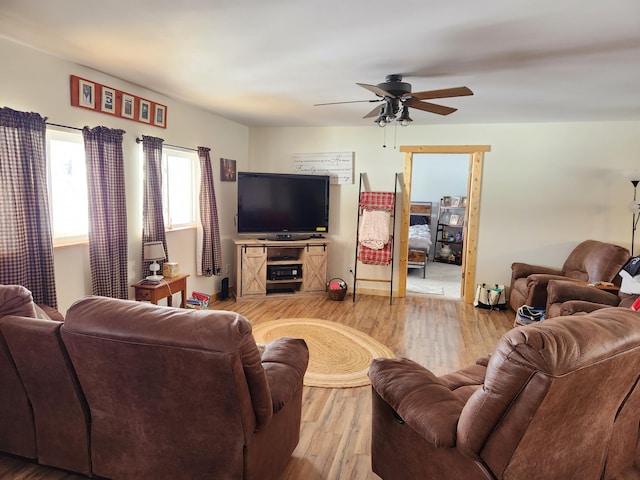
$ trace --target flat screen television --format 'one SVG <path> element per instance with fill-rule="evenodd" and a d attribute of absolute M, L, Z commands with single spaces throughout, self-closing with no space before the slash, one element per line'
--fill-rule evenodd
<path fill-rule="evenodd" d="M 247 234 L 323 234 L 328 232 L 329 222 L 329 194 L 330 176 L 245 172 L 237 172 L 238 212 L 237 219 L 238 233 Z"/>

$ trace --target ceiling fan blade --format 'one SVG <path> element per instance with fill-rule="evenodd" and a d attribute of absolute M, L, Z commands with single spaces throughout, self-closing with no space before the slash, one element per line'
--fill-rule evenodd
<path fill-rule="evenodd" d="M 379 99 L 372 99 L 370 100 L 366 100 L 348 101 L 334 102 L 324 103 L 314 104 L 314 106 L 334 105 L 337 104 L 357 103 L 368 102 L 366 103 L 379 102 L 383 100 Z"/>
<path fill-rule="evenodd" d="M 458 108 L 454 108 L 417 100 L 410 98 L 405 101 L 403 105 L 408 105 L 409 107 L 414 108 L 433 113 L 443 115 L 448 115 L 456 111 Z"/>
<path fill-rule="evenodd" d="M 384 106 L 376 106 L 375 108 L 362 118 L 370 118 L 379 116 L 383 107 Z"/>
<path fill-rule="evenodd" d="M 360 83 L 355 83 L 358 85 L 368 90 L 381 97 L 392 98 L 396 98 L 394 95 L 378 87 L 378 86 Z"/>
<path fill-rule="evenodd" d="M 415 99 L 422 100 L 442 98 L 455 97 L 462 96 L 473 95 L 473 93 L 468 87 L 464 86 L 462 87 L 458 87 L 436 90 L 427 91 L 412 93 L 408 95 Z"/>

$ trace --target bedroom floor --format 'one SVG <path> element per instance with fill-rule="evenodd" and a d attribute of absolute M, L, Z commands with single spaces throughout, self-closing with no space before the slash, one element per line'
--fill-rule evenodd
<path fill-rule="evenodd" d="M 458 265 L 428 261 L 426 268 L 426 278 L 422 279 L 422 269 L 415 268 L 408 270 L 407 277 L 407 295 L 437 295 L 445 298 L 460 299 L 461 279 L 462 267 Z"/>

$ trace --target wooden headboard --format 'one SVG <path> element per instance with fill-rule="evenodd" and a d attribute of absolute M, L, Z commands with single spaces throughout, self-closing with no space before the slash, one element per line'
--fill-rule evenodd
<path fill-rule="evenodd" d="M 428 224 L 430 224 L 431 220 L 432 202 L 412 202 L 410 208 L 410 215 L 417 215 L 421 216 L 425 218 Z"/>

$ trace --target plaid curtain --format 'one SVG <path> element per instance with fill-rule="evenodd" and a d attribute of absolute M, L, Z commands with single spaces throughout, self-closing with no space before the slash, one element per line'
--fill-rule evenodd
<path fill-rule="evenodd" d="M 201 179 L 199 199 L 200 209 L 200 220 L 202 228 L 202 256 L 201 263 L 198 267 L 198 273 L 205 276 L 220 275 L 222 268 L 222 259 L 219 226 L 212 168 L 210 158 L 210 149 L 206 147 L 198 147 L 198 154 L 200 162 Z"/>
<path fill-rule="evenodd" d="M 45 137 L 46 128 L 45 119 L 36 113 L 18 112 L 6 107 L 0 109 L 0 284 L 15 284 L 24 286 L 31 291 L 35 303 L 41 303 L 57 308 L 57 301 L 54 274 L 53 246 L 48 204 Z"/>
<path fill-rule="evenodd" d="M 142 251 L 144 251 L 144 244 L 148 242 L 159 241 L 163 243 L 166 259 L 169 260 L 169 254 L 167 248 L 165 228 L 163 215 L 162 192 L 162 145 L 164 140 L 160 138 L 142 135 L 142 141 L 143 145 L 144 167 L 143 210 Z M 148 274 L 151 261 L 145 261 L 143 252 L 142 255 L 142 262 L 143 276 Z M 162 265 L 161 261 L 157 262 Z"/>
<path fill-rule="evenodd" d="M 89 206 L 89 244 L 93 294 L 103 296 L 124 299 L 128 299 L 127 254 L 127 226 L 124 169 L 122 145 L 124 131 L 103 127 L 89 128 L 85 127 L 83 131 L 86 159 Z"/>

